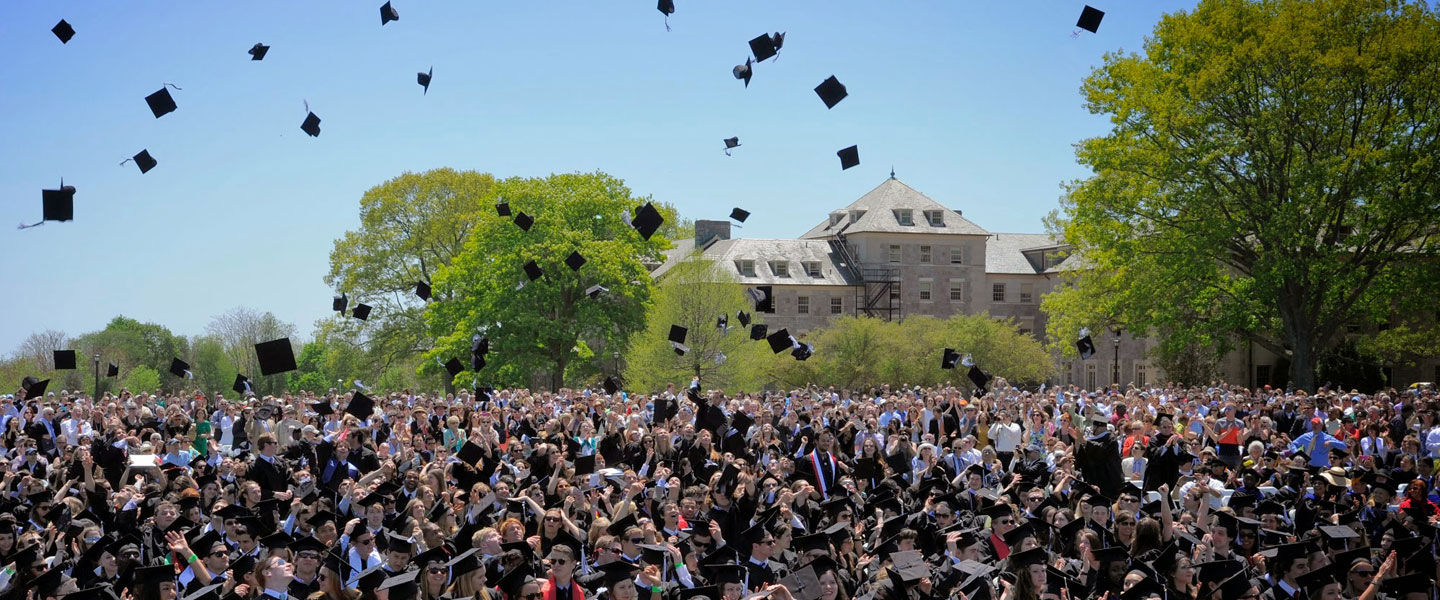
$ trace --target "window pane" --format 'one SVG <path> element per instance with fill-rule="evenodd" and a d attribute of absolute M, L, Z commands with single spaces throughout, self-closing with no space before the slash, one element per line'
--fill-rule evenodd
<path fill-rule="evenodd" d="M 992 301 L 997 302 L 1005 302 L 1005 284 L 1001 283 L 993 284 L 992 293 Z"/>
<path fill-rule="evenodd" d="M 920 262 L 923 264 L 931 264 L 932 250 L 931 246 L 926 245 L 924 246 L 920 246 Z"/>
<path fill-rule="evenodd" d="M 831 297 L 831 314 L 843 314 L 843 297 Z"/>
<path fill-rule="evenodd" d="M 797 298 L 798 302 L 798 314 L 809 314 L 809 296 L 800 296 Z"/>

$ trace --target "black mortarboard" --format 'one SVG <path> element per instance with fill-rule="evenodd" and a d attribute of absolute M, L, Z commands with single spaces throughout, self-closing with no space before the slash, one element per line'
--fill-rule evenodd
<path fill-rule="evenodd" d="M 290 550 L 297 553 L 302 551 L 311 550 L 324 554 L 328 550 L 328 546 L 324 543 L 311 536 L 305 536 L 291 541 L 285 546 Z M 277 546 L 266 546 L 272 548 Z"/>
<path fill-rule="evenodd" d="M 68 42 L 75 35 L 75 31 L 71 25 L 66 20 L 62 19 L 52 28 L 52 32 L 63 44 Z"/>
<path fill-rule="evenodd" d="M 54 369 L 59 370 L 73 370 L 77 368 L 77 356 L 75 350 L 55 350 L 53 354 Z"/>
<path fill-rule="evenodd" d="M 316 512 L 313 516 L 308 519 L 308 523 L 313 526 L 318 528 L 327 522 L 334 522 L 338 526 L 342 523 L 340 515 L 327 509 L 323 509 Z"/>
<path fill-rule="evenodd" d="M 176 576 L 175 566 L 171 564 L 163 564 L 159 565 L 138 567 L 134 569 L 134 581 L 149 584 L 156 584 L 168 580 L 174 580 Z"/>
<path fill-rule="evenodd" d="M 760 285 L 753 288 L 751 294 L 756 300 L 755 308 L 756 312 L 767 313 L 775 313 L 774 302 L 773 286 L 767 285 Z"/>
<path fill-rule="evenodd" d="M 39 380 L 33 377 L 25 377 L 22 381 L 21 388 L 25 392 L 23 400 L 31 400 L 44 394 L 50 380 Z"/>
<path fill-rule="evenodd" d="M 422 95 L 428 94 L 428 87 L 430 84 L 433 74 L 433 66 L 426 72 L 421 72 L 417 73 L 417 83 L 425 89 Z"/>
<path fill-rule="evenodd" d="M 513 550 L 520 552 L 527 562 L 533 559 L 535 556 L 533 549 L 528 542 L 521 541 L 519 542 L 515 542 L 503 543 L 501 546 L 502 550 L 508 551 Z"/>
<path fill-rule="evenodd" d="M 247 393 L 249 378 L 242 374 L 238 373 L 232 386 L 232 390 L 241 395 Z"/>
<path fill-rule="evenodd" d="M 587 261 L 578 251 L 572 251 L 572 253 L 566 257 L 565 264 L 574 271 L 578 271 Z"/>
<path fill-rule="evenodd" d="M 1044 548 L 1037 547 L 1027 551 L 1015 553 L 1010 555 L 1011 564 L 1017 567 L 1027 567 L 1031 565 L 1043 564 L 1047 563 L 1048 553 Z"/>
<path fill-rule="evenodd" d="M 118 376 L 119 368 L 115 363 L 109 363 L 107 367 L 106 377 L 114 377 Z"/>
<path fill-rule="evenodd" d="M 297 366 L 292 347 L 288 337 L 255 344 L 255 349 L 260 367 L 262 376 L 277 374 L 296 370 Z"/>
<path fill-rule="evenodd" d="M 387 551 L 411 554 L 415 554 L 415 542 L 413 538 L 400 536 L 393 533 L 386 533 L 386 545 Z"/>
<path fill-rule="evenodd" d="M 842 166 L 842 170 L 847 170 L 859 164 L 858 146 L 854 145 L 836 151 L 839 158 Z"/>
<path fill-rule="evenodd" d="M 517 213 L 513 219 L 514 223 L 523 230 L 528 232 L 534 224 L 534 218 L 522 211 Z"/>
<path fill-rule="evenodd" d="M 456 454 L 456 457 L 468 464 L 475 465 L 483 456 L 483 449 L 478 445 L 471 441 L 467 440 L 462 446 Z"/>
<path fill-rule="evenodd" d="M 430 299 L 432 290 L 430 284 L 424 281 L 417 281 L 415 285 L 415 295 L 424 301 L 428 301 Z"/>
<path fill-rule="evenodd" d="M 464 365 L 458 358 L 452 358 L 443 365 L 448 374 L 453 378 L 464 370 Z"/>
<path fill-rule="evenodd" d="M 575 475 L 587 475 L 594 472 L 596 461 L 595 455 L 591 454 L 592 455 L 577 456 L 574 461 L 574 467 Z"/>
<path fill-rule="evenodd" d="M 1017 548 L 1023 539 L 1030 537 L 1035 537 L 1036 533 L 1032 522 L 1027 522 L 1024 524 L 1016 527 L 1003 535 L 1003 539 L 1008 547 Z"/>
<path fill-rule="evenodd" d="M 688 332 L 687 328 L 677 325 L 671 325 L 668 336 L 670 342 L 682 344 L 685 342 Z"/>
<path fill-rule="evenodd" d="M 363 421 L 369 417 L 373 413 L 374 405 L 374 401 L 359 391 L 355 392 L 347 405 L 345 412 L 355 416 Z"/>
<path fill-rule="evenodd" d="M 312 137 L 318 137 L 320 134 L 320 126 L 321 120 L 314 112 L 309 112 L 302 123 L 301 130 Z"/>
<path fill-rule="evenodd" d="M 1387 579 L 1383 582 L 1382 587 L 1385 593 L 1395 598 L 1400 598 L 1407 594 L 1414 592 L 1423 592 L 1427 590 L 1433 590 L 1434 579 L 1423 573 L 1416 573 Z"/>
<path fill-rule="evenodd" d="M 294 538 L 286 533 L 282 528 L 259 539 L 260 543 L 265 547 L 271 549 L 285 548 L 294 542 Z"/>
<path fill-rule="evenodd" d="M 602 573 L 602 579 L 606 586 L 613 586 L 617 583 L 629 579 L 640 568 L 637 564 L 620 559 L 599 566 L 598 568 Z"/>
<path fill-rule="evenodd" d="M 606 287 L 598 284 L 589 287 L 586 291 L 586 295 L 593 299 L 598 298 L 602 293 L 610 291 Z"/>
<path fill-rule="evenodd" d="M 411 564 L 423 569 L 431 563 L 448 563 L 451 559 L 450 554 L 443 545 L 429 549 L 414 556 L 411 560 Z"/>
<path fill-rule="evenodd" d="M 612 376 L 607 376 L 602 383 L 602 388 L 606 394 L 614 394 L 619 390 L 620 386 L 618 380 Z"/>
<path fill-rule="evenodd" d="M 747 87 L 753 76 L 753 61 L 748 56 L 745 64 L 737 65 L 732 68 L 732 75 L 737 79 L 743 80 L 745 87 Z"/>
<path fill-rule="evenodd" d="M 749 327 L 751 323 L 751 315 L 747 313 L 743 311 L 737 311 L 737 319 L 742 327 Z"/>
<path fill-rule="evenodd" d="M 776 48 L 774 41 L 768 33 L 756 37 L 749 41 L 749 46 L 754 56 L 756 62 L 762 62 L 776 55 Z"/>
<path fill-rule="evenodd" d="M 533 260 L 529 260 L 524 264 L 523 269 L 529 281 L 535 281 L 544 275 L 544 270 Z"/>
<path fill-rule="evenodd" d="M 1128 561 L 1129 557 L 1129 550 L 1122 546 L 1113 546 L 1095 550 L 1092 553 L 1096 560 L 1103 564 L 1113 562 Z"/>
<path fill-rule="evenodd" d="M 61 586 L 65 577 L 65 572 L 67 565 L 62 563 L 48 569 L 41 574 L 29 582 L 37 591 L 36 597 L 42 598 L 53 595 L 55 595 L 51 593 Z"/>
<path fill-rule="evenodd" d="M 777 354 L 793 348 L 792 340 L 787 329 L 782 329 L 767 336 L 766 339 L 773 353 Z"/>
<path fill-rule="evenodd" d="M 130 160 L 134 161 L 143 175 L 149 171 L 159 164 L 150 154 L 147 149 L 142 149 L 142 151 L 133 156 Z"/>
<path fill-rule="evenodd" d="M 944 348 L 942 356 L 941 367 L 943 369 L 953 369 L 960 360 L 962 355 L 950 348 Z"/>
<path fill-rule="evenodd" d="M 74 186 L 63 186 L 59 190 L 42 190 L 42 208 L 43 212 L 42 221 L 69 221 L 73 219 L 73 199 L 76 190 Z"/>
<path fill-rule="evenodd" d="M 167 114 L 176 110 L 177 106 L 167 87 L 162 85 L 161 89 L 144 98 L 147 104 L 156 118 L 159 118 Z"/>
<path fill-rule="evenodd" d="M 1283 544 L 1263 549 L 1259 554 L 1267 558 L 1283 562 L 1287 560 L 1301 559 L 1305 558 L 1316 549 L 1315 543 L 1311 541 L 1304 541 L 1296 543 Z"/>
<path fill-rule="evenodd" d="M 507 217 L 511 215 L 511 210 L 508 202 L 502 201 L 496 204 L 496 208 L 498 216 L 503 217 Z"/>
<path fill-rule="evenodd" d="M 977 367 L 972 365 L 967 375 L 971 382 L 974 383 L 977 388 L 984 389 L 991 378 Z"/>
<path fill-rule="evenodd" d="M 630 527 L 639 524 L 633 513 L 613 522 L 606 529 L 607 533 L 616 536 L 623 536 L 626 529 Z"/>
<path fill-rule="evenodd" d="M 842 84 L 832 75 L 826 79 L 814 89 L 816 93 L 829 109 L 836 105 L 848 95 L 846 87 Z"/>
<path fill-rule="evenodd" d="M 346 311 L 348 303 L 348 297 L 343 293 L 332 298 L 332 311 L 344 313 Z"/>
<path fill-rule="evenodd" d="M 260 61 L 264 59 L 270 47 L 261 43 L 256 42 L 248 52 L 248 54 L 252 57 L 251 61 Z"/>
<path fill-rule="evenodd" d="M 759 340 L 766 339 L 768 326 L 764 324 L 755 324 L 751 326 L 750 333 L 750 339 L 758 341 Z"/>
<path fill-rule="evenodd" d="M 1083 9 L 1076 26 L 1092 33 L 1096 33 L 1105 13 L 1088 5 L 1086 5 Z"/>
<path fill-rule="evenodd" d="M 388 1 L 380 7 L 380 13 L 382 21 L 382 26 L 392 21 L 397 21 L 399 18 L 397 10 L 392 7 L 391 3 Z"/>
<path fill-rule="evenodd" d="M 1332 583 L 1343 583 L 1337 579 L 1335 571 L 1329 568 L 1319 568 L 1311 571 L 1296 578 L 1297 584 L 1311 597 L 1318 597 L 1317 591 Z"/>
<path fill-rule="evenodd" d="M 654 207 L 652 203 L 648 203 L 638 208 L 632 222 L 632 226 L 645 240 L 649 240 L 664 222 L 663 217 L 658 210 Z"/>
<path fill-rule="evenodd" d="M 169 370 L 169 372 L 177 377 L 185 377 L 190 371 L 190 365 L 184 361 L 178 358 L 173 358 Z"/>
<path fill-rule="evenodd" d="M 743 209 L 737 207 L 732 209 L 730 214 L 730 218 L 738 222 L 743 223 L 747 220 L 751 213 Z M 736 145 L 738 146 L 738 138 L 731 138 L 737 141 Z M 743 325 L 749 323 L 741 323 Z M 728 145 L 728 139 L 727 141 L 727 147 Z"/>
<path fill-rule="evenodd" d="M 1425 538 L 1416 536 L 1399 538 L 1398 536 L 1392 543 L 1390 549 L 1402 558 L 1418 550 L 1425 545 Z"/>
<path fill-rule="evenodd" d="M 1339 525 L 1323 525 L 1318 528 L 1323 536 L 1329 539 L 1336 540 L 1341 540 L 1361 537 L 1351 527 Z"/>

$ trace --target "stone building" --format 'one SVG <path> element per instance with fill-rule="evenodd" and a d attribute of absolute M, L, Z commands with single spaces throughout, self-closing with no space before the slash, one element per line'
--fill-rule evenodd
<path fill-rule="evenodd" d="M 993 233 L 965 218 L 961 211 L 944 205 L 892 177 L 845 207 L 834 210 L 797 239 L 732 239 L 729 221 L 696 221 L 696 239 L 680 240 L 651 274 L 658 279 L 678 262 L 699 250 L 704 257 L 732 270 L 738 281 L 747 286 L 772 285 L 776 312 L 765 317 L 772 327 L 784 327 L 799 338 L 839 315 L 865 315 L 892 320 L 920 314 L 943 318 L 959 313 L 1013 319 L 1023 331 L 1044 341 L 1047 319 L 1040 306 L 1041 297 L 1059 285 L 1061 272 L 1078 267 L 1079 258 L 1064 253 L 1068 248 L 1046 233 Z M 1124 332 L 1096 331 L 1091 335 L 1098 352 L 1088 360 L 1059 360 L 1052 384 L 1075 384 L 1092 389 L 1113 383 L 1142 385 L 1166 380 L 1164 375 L 1147 354 L 1152 343 Z M 1283 367 L 1274 355 L 1258 347 L 1244 346 L 1221 360 L 1221 377 L 1227 381 L 1252 385 L 1283 379 Z"/>

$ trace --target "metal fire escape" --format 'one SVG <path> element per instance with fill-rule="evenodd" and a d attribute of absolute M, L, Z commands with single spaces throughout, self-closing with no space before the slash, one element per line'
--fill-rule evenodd
<path fill-rule="evenodd" d="M 855 259 L 843 234 L 837 234 L 828 243 L 832 251 L 839 259 L 852 281 L 856 282 L 856 298 L 854 302 L 856 313 L 891 321 L 900 319 L 902 315 L 899 299 L 901 288 L 901 278 L 899 269 L 884 267 L 865 267 Z"/>

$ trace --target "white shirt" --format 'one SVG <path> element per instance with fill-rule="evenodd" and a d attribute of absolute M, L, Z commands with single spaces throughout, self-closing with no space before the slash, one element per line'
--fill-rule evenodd
<path fill-rule="evenodd" d="M 1002 452 L 1013 453 L 1018 447 L 1022 438 L 1022 432 L 1021 427 L 1012 421 L 1010 424 L 995 423 L 990 426 L 988 433 L 989 437 L 994 444 L 997 452 Z"/>

